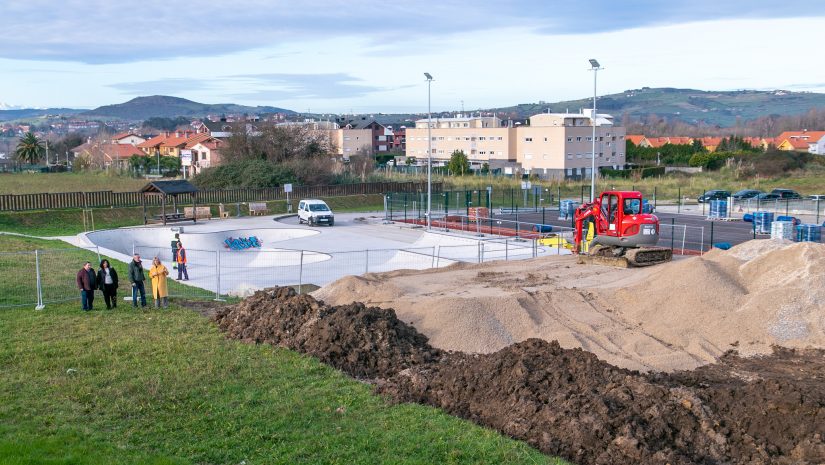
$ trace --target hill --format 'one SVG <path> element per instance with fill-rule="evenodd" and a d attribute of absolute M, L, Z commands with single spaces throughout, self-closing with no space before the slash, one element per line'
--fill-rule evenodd
<path fill-rule="evenodd" d="M 781 90 L 765 91 L 746 90 L 738 91 L 706 91 L 690 89 L 662 88 L 644 88 L 629 90 L 619 93 L 600 96 L 597 103 L 599 109 L 618 117 L 625 114 L 638 118 L 653 114 L 670 119 L 678 119 L 693 124 L 702 122 L 709 125 L 732 126 L 736 124 L 737 117 L 744 121 L 770 115 L 796 115 L 805 113 L 814 108 L 825 108 L 825 93 L 793 92 Z M 531 103 L 487 110 L 510 114 L 514 117 L 522 118 L 535 114 L 549 111 L 553 112 L 576 111 L 582 108 L 592 107 L 592 97 L 583 99 L 550 103 Z"/>
<path fill-rule="evenodd" d="M 132 120 L 143 120 L 152 117 L 167 117 L 171 118 L 179 116 L 192 117 L 203 117 L 210 114 L 238 114 L 295 113 L 291 110 L 267 106 L 257 106 L 253 107 L 234 104 L 206 104 L 176 97 L 155 95 L 155 96 L 138 97 L 124 103 L 103 106 L 83 112 L 82 115 L 88 117 L 111 117 Z"/>
<path fill-rule="evenodd" d="M 0 110 L 0 121 L 10 121 L 27 118 L 40 117 L 52 115 L 71 115 L 84 112 L 85 110 L 81 109 L 59 108 L 48 108 L 46 109 L 14 109 Z"/>

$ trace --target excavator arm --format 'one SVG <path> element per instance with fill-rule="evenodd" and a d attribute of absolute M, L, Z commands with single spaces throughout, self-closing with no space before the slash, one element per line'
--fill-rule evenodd
<path fill-rule="evenodd" d="M 584 221 L 591 218 L 595 223 L 600 211 L 600 207 L 598 202 L 589 202 L 579 206 L 574 213 L 574 220 L 575 224 L 574 235 L 574 244 L 573 253 L 579 254 L 582 250 L 581 245 L 584 238 Z"/>

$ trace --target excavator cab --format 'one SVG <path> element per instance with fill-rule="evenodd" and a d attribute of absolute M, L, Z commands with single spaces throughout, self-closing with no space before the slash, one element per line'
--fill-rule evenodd
<path fill-rule="evenodd" d="M 644 213 L 644 201 L 641 193 L 637 191 L 605 191 L 595 201 L 581 205 L 575 212 L 574 253 L 585 253 L 583 236 L 587 223 L 592 222 L 595 226 L 595 236 L 585 251 L 591 256 L 596 255 L 604 257 L 621 257 L 630 266 L 643 266 L 671 260 L 671 250 L 655 247 L 659 236 L 659 221 L 655 215 Z"/>

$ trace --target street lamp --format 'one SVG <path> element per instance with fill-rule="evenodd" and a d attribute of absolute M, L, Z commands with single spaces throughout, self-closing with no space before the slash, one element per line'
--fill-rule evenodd
<path fill-rule="evenodd" d="M 428 84 L 428 146 L 427 169 L 427 210 L 426 214 L 427 220 L 427 229 L 431 230 L 431 203 L 432 187 L 431 178 L 432 158 L 431 115 L 431 84 L 434 78 L 429 73 L 425 72 L 424 74 Z"/>
<path fill-rule="evenodd" d="M 591 117 L 592 131 L 592 145 L 591 168 L 591 201 L 595 201 L 595 185 L 596 163 L 596 120 L 597 116 L 596 112 L 596 108 L 597 90 L 596 92 L 597 74 L 598 70 L 602 69 L 598 61 L 594 59 L 588 59 L 591 66 L 590 70 L 594 72 L 594 83 L 593 106 Z"/>

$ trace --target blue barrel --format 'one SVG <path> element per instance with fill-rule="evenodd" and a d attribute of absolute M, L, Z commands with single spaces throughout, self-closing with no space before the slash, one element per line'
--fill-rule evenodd
<path fill-rule="evenodd" d="M 791 216 L 787 216 L 781 215 L 783 216 L 777 216 L 774 221 L 787 221 L 791 222 L 795 225 L 799 225 L 801 222 L 799 219 Z"/>
<path fill-rule="evenodd" d="M 797 241 L 802 242 L 821 242 L 821 234 L 822 226 L 815 224 L 801 224 L 797 226 Z"/>
<path fill-rule="evenodd" d="M 759 211 L 753 213 L 753 220 L 755 232 L 758 234 L 771 234 L 771 224 L 774 220 L 774 216 L 773 212 Z"/>
<path fill-rule="evenodd" d="M 711 200 L 709 214 L 709 218 L 728 218 L 728 204 L 727 200 Z"/>
<path fill-rule="evenodd" d="M 553 227 L 550 225 L 537 224 L 533 226 L 532 230 L 535 232 L 543 233 L 547 233 L 552 232 Z"/>
<path fill-rule="evenodd" d="M 754 217 L 753 214 L 747 213 L 745 213 L 742 218 L 744 222 L 752 222 L 754 221 Z"/>

